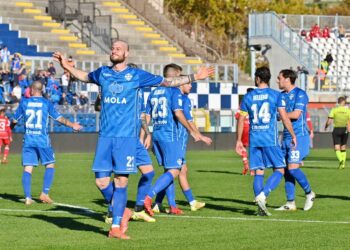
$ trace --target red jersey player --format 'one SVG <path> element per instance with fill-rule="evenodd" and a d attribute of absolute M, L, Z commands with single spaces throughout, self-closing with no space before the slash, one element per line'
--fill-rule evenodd
<path fill-rule="evenodd" d="M 248 148 L 249 144 L 249 118 L 247 115 L 246 118 L 244 122 L 244 126 L 243 130 L 242 139 L 243 146 L 246 148 Z M 243 166 L 242 174 L 245 175 L 249 169 L 248 156 L 246 151 L 243 151 L 241 155 L 243 164 L 244 168 Z M 235 115 L 236 120 L 238 120 L 240 116 L 240 110 L 238 109 Z M 247 91 L 248 94 L 254 88 L 252 88 L 248 88 Z M 251 174 L 252 176 L 252 173 Z"/>
<path fill-rule="evenodd" d="M 1 161 L 2 164 L 4 164 L 8 163 L 7 158 L 7 157 L 9 153 L 9 146 L 12 141 L 12 132 L 10 127 L 10 123 L 9 119 L 5 116 L 5 110 L 4 108 L 0 108 L 0 153 L 1 151 L 2 145 L 4 145 L 4 151 L 3 158 Z"/>

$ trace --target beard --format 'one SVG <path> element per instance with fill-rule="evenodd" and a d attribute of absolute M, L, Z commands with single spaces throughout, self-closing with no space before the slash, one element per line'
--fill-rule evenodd
<path fill-rule="evenodd" d="M 125 54 L 121 57 L 119 58 L 112 58 L 112 54 L 110 57 L 110 60 L 114 66 L 115 65 L 121 63 L 123 63 L 125 60 L 126 59 Z"/>

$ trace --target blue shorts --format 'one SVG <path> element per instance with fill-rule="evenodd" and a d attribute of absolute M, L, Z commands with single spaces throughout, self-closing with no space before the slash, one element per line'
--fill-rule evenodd
<path fill-rule="evenodd" d="M 39 164 L 39 159 L 41 162 L 41 164 L 45 166 L 52 163 L 55 163 L 55 158 L 54 151 L 52 147 L 45 148 L 29 147 L 23 147 L 22 152 L 22 165 L 25 166 L 38 166 Z"/>
<path fill-rule="evenodd" d="M 136 157 L 136 166 L 138 167 L 146 165 L 152 165 L 152 161 L 148 153 L 146 148 L 144 146 L 140 141 L 141 140 L 137 140 Z"/>
<path fill-rule="evenodd" d="M 166 169 L 181 169 L 181 168 L 184 163 L 184 147 L 183 149 L 182 144 L 180 141 L 168 142 L 157 141 L 153 141 L 153 150 L 156 157 L 159 165 L 164 167 Z"/>
<path fill-rule="evenodd" d="M 292 143 L 291 145 L 292 140 L 290 139 L 284 139 L 282 142 L 282 151 L 285 158 L 287 162 L 287 164 L 291 163 L 296 164 L 300 164 L 305 157 L 309 154 L 310 148 L 310 140 L 309 135 L 304 135 L 306 136 L 297 137 L 297 146 L 295 150 L 292 150 Z"/>
<path fill-rule="evenodd" d="M 285 165 L 285 161 L 281 148 L 278 146 L 273 146 L 269 147 L 250 147 L 249 149 L 249 153 L 250 169 L 252 170 L 256 170 L 260 169 L 262 170 L 266 168 L 285 168 L 286 164 Z"/>
<path fill-rule="evenodd" d="M 95 172 L 113 172 L 116 174 L 132 174 L 137 173 L 136 162 L 137 143 L 139 139 L 135 137 L 125 137 L 121 138 L 103 137 L 100 136 L 98 139 L 92 170 Z"/>

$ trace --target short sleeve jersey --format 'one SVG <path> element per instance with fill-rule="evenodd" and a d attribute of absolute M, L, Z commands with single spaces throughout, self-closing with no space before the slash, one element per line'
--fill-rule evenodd
<path fill-rule="evenodd" d="M 89 73 L 89 78 L 91 82 L 95 83 L 101 87 L 101 102 L 100 125 L 99 135 L 105 137 L 135 137 L 139 134 L 138 127 L 139 121 L 138 110 L 140 94 L 139 93 L 141 88 L 152 86 L 156 86 L 163 82 L 163 77 L 155 75 L 137 68 L 126 67 L 123 71 L 116 71 L 111 67 L 103 66 L 95 71 Z"/>
<path fill-rule="evenodd" d="M 153 140 L 159 141 L 168 142 L 178 141 L 180 132 L 179 123 L 175 116 L 174 112 L 177 110 L 183 110 L 183 103 L 181 91 L 177 88 L 158 87 L 151 92 L 147 100 L 146 113 L 151 116 L 153 125 Z"/>
<path fill-rule="evenodd" d="M 347 127 L 348 123 L 350 119 L 350 110 L 348 107 L 344 106 L 337 106 L 339 107 L 332 108 L 331 112 L 330 112 L 328 117 L 334 120 L 334 127 Z"/>
<path fill-rule="evenodd" d="M 48 100 L 42 97 L 23 98 L 13 117 L 14 122 L 24 118 L 25 129 L 24 142 L 24 147 L 33 147 L 44 148 L 51 147 L 51 144 L 48 132 L 49 117 L 50 117 L 56 120 L 60 118 L 61 114 L 56 111 L 53 104 Z"/>
<path fill-rule="evenodd" d="M 287 113 L 292 112 L 296 110 L 300 110 L 301 114 L 298 119 L 291 119 L 291 120 L 296 137 L 300 137 L 302 136 L 309 135 L 307 124 L 307 120 L 306 115 L 307 111 L 307 107 L 309 100 L 307 95 L 306 92 L 301 89 L 297 87 L 296 87 L 287 93 L 288 92 L 282 92 L 283 95 L 286 102 L 286 111 Z M 286 128 L 284 128 L 283 133 L 283 138 L 286 139 L 291 139 L 291 136 L 289 132 Z"/>
<path fill-rule="evenodd" d="M 282 97 L 281 93 L 275 90 L 268 88 L 262 88 L 264 89 L 257 88 L 250 92 L 245 95 L 240 108 L 241 112 L 248 113 L 250 125 L 249 134 L 250 147 L 263 147 L 278 146 L 278 135 L 277 118 L 278 108 L 285 108 L 285 102 Z"/>

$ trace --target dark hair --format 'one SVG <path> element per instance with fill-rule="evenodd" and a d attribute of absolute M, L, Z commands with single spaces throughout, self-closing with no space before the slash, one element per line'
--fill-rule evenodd
<path fill-rule="evenodd" d="M 250 87 L 248 89 L 247 87 L 246 93 L 248 93 L 252 91 L 253 90 L 255 89 Z"/>
<path fill-rule="evenodd" d="M 346 101 L 346 97 L 342 96 L 338 98 L 338 104 L 343 103 L 341 102 Z"/>
<path fill-rule="evenodd" d="M 167 73 L 170 68 L 177 70 L 181 72 L 182 71 L 182 67 L 176 64 L 172 63 L 170 64 L 165 65 L 164 69 L 163 70 L 163 76 L 165 77 Z"/>
<path fill-rule="evenodd" d="M 283 69 L 285 70 L 281 70 L 280 73 L 285 78 L 289 78 L 291 82 L 292 85 L 294 85 L 297 78 L 297 74 L 294 70 L 288 69 Z"/>
<path fill-rule="evenodd" d="M 257 68 L 255 72 L 255 77 L 258 77 L 261 81 L 262 82 L 266 83 L 268 84 L 271 78 L 271 74 L 269 68 L 264 66 L 264 67 Z"/>

